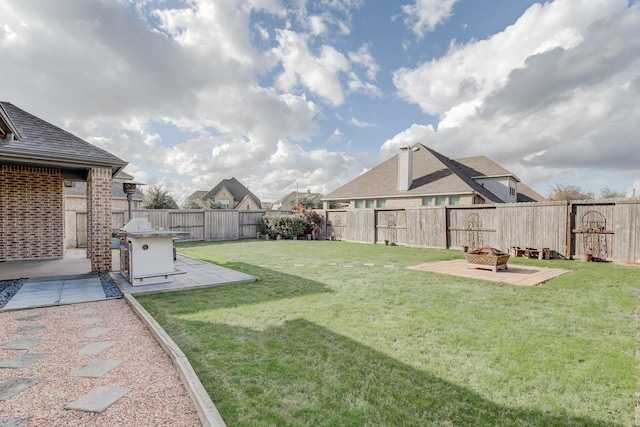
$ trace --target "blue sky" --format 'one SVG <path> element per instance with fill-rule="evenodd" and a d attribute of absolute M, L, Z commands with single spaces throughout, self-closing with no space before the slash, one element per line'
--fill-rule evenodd
<path fill-rule="evenodd" d="M 326 194 L 398 152 L 398 147 L 418 141 L 453 159 L 486 154 L 545 196 L 557 184 L 571 184 L 597 192 L 605 187 L 640 194 L 640 143 L 640 31 L 640 5 L 626 0 L 555 0 L 542 3 L 520 0 L 409 0 L 394 2 L 354 0 L 227 0 L 221 3 L 204 0 L 57 0 L 0 0 L 0 51 L 3 61 L 0 97 L 130 162 L 126 171 L 147 184 L 162 184 L 181 202 L 193 191 L 210 189 L 224 178 L 236 177 L 264 201 L 275 201 L 297 188 Z"/>

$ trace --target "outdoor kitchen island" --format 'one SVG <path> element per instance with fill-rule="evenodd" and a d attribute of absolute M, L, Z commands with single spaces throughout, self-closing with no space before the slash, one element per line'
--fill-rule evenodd
<path fill-rule="evenodd" d="M 147 218 L 134 218 L 117 231 L 120 241 L 120 272 L 129 282 L 132 286 L 149 285 L 170 282 L 173 275 L 186 273 L 174 267 L 174 249 L 173 242 L 175 237 L 188 235 L 188 232 L 179 232 L 160 230 L 154 230 Z"/>

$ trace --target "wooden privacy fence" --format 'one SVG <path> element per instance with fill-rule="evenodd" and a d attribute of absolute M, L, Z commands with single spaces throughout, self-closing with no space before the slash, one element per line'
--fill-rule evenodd
<path fill-rule="evenodd" d="M 618 199 L 597 201 L 524 203 L 512 204 L 432 207 L 399 209 L 361 209 L 331 210 L 326 212 L 326 217 L 331 227 L 332 236 L 339 240 L 372 243 L 383 243 L 434 248 L 453 248 L 491 246 L 508 252 L 512 247 L 543 249 L 548 248 L 553 256 L 571 259 L 587 253 L 604 260 L 620 262 L 640 262 L 640 199 Z"/>
<path fill-rule="evenodd" d="M 640 262 L 640 198 L 573 202 L 553 202 L 460 206 L 446 206 L 399 209 L 353 209 L 317 211 L 325 220 L 325 224 L 318 236 L 340 240 L 368 243 L 384 243 L 431 248 L 453 248 L 491 246 L 508 252 L 512 247 L 543 249 L 547 247 L 555 257 L 574 258 L 586 253 L 600 259 L 619 262 Z M 292 211 L 245 211 L 217 210 L 136 210 L 132 212 L 133 217 L 147 217 L 153 226 L 169 230 L 190 232 L 186 240 L 231 240 L 256 237 L 262 215 L 288 214 Z M 76 246 L 86 246 L 86 213 L 67 213 L 67 230 L 75 230 Z M 127 220 L 127 212 L 112 212 L 112 228 L 120 228 Z"/>

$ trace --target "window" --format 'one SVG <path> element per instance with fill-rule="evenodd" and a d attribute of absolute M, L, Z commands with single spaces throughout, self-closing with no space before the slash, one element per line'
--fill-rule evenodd
<path fill-rule="evenodd" d="M 433 206 L 433 202 L 434 198 L 433 196 L 427 196 L 422 198 L 422 206 Z"/>
<path fill-rule="evenodd" d="M 229 208 L 229 200 L 220 200 L 219 202 L 223 207 L 224 208 Z"/>
<path fill-rule="evenodd" d="M 447 196 L 436 196 L 435 201 L 436 206 L 441 206 L 446 205 L 447 200 Z"/>
<path fill-rule="evenodd" d="M 363 208 L 364 204 L 364 201 L 362 200 L 355 200 L 355 208 Z"/>
<path fill-rule="evenodd" d="M 378 199 L 377 198 L 376 203 L 377 208 L 385 208 L 386 206 L 386 199 Z"/>
<path fill-rule="evenodd" d="M 375 200 L 373 199 L 367 199 L 365 202 L 365 207 L 368 208 L 374 208 L 375 206 Z"/>
<path fill-rule="evenodd" d="M 459 205 L 460 203 L 460 196 L 449 196 L 449 204 L 452 205 Z"/>

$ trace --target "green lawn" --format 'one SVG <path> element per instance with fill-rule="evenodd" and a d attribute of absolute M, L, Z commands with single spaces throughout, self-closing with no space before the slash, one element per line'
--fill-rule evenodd
<path fill-rule="evenodd" d="M 573 271 L 538 287 L 521 287 L 405 269 L 410 265 L 462 257 L 462 252 L 328 241 L 262 241 L 180 244 L 180 253 L 261 277 L 261 281 L 207 289 L 145 296 L 137 298 L 185 352 L 228 426 L 633 426 L 635 420 L 634 395 L 638 387 L 636 359 L 636 293 L 640 284 L 640 269 L 599 263 L 513 259 L 509 263 L 559 267 Z"/>

